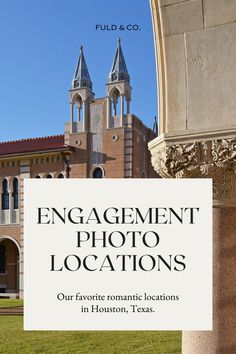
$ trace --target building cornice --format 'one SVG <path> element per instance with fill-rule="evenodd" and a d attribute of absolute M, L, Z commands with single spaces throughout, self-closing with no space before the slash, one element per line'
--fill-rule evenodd
<path fill-rule="evenodd" d="M 69 146 L 68 147 L 57 149 L 45 150 L 41 150 L 32 152 L 18 153 L 4 155 L 0 156 L 0 161 L 2 161 L 12 159 L 17 159 L 21 160 L 24 159 L 33 158 L 44 155 L 45 156 L 51 156 L 61 154 L 59 153 L 63 152 L 68 155 L 72 154 L 74 149 L 73 147 Z"/>

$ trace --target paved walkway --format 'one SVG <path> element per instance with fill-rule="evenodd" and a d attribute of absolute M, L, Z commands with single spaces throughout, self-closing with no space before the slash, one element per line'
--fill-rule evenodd
<path fill-rule="evenodd" d="M 0 310 L 0 315 L 23 315 L 23 308 L 22 306 L 18 306 L 16 307 L 1 307 Z"/>

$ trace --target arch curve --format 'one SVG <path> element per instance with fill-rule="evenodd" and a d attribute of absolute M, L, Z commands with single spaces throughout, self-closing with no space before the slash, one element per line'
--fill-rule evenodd
<path fill-rule="evenodd" d="M 155 52 L 156 56 L 156 68 L 157 78 L 158 100 L 158 121 L 159 135 L 167 131 L 166 106 L 166 78 L 165 71 L 166 73 L 165 62 L 165 49 L 164 44 L 165 42 L 163 38 L 163 21 L 159 5 L 159 1 L 154 0 L 150 0 L 150 4 L 152 17 L 153 31 Z"/>
<path fill-rule="evenodd" d="M 7 239 L 8 240 L 12 241 L 16 246 L 18 250 L 19 254 L 19 259 L 21 259 L 21 250 L 20 245 L 17 240 L 10 236 L 4 235 L 2 236 L 0 236 L 0 242 Z"/>
<path fill-rule="evenodd" d="M 103 167 L 99 166 L 95 166 L 92 171 L 92 178 L 104 178 L 105 176 L 105 171 Z"/>

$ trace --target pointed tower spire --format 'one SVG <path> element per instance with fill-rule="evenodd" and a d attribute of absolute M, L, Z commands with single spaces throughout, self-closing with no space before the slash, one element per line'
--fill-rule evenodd
<path fill-rule="evenodd" d="M 121 81 L 125 81 L 129 83 L 130 83 L 130 77 L 127 68 L 126 64 L 121 45 L 121 40 L 119 37 L 117 44 L 117 46 L 111 70 L 108 77 L 108 83 L 118 82 Z"/>
<path fill-rule="evenodd" d="M 78 62 L 72 83 L 72 89 L 83 88 L 87 88 L 91 90 L 92 90 L 92 84 L 85 59 L 83 50 L 83 46 L 81 46 L 80 50 L 80 54 Z"/>
<path fill-rule="evenodd" d="M 72 82 L 71 89 L 69 90 L 70 102 L 70 133 L 77 133 L 84 132 L 88 131 L 89 127 L 89 110 L 90 104 L 94 99 L 94 94 L 92 91 L 92 84 L 86 63 L 82 45 L 80 49 L 80 54 L 75 73 Z M 77 121 L 75 121 L 75 106 L 77 110 Z"/>
<path fill-rule="evenodd" d="M 155 116 L 154 118 L 153 131 L 155 134 L 158 134 L 158 128 L 157 117 Z"/>
<path fill-rule="evenodd" d="M 130 77 L 127 68 L 123 53 L 121 46 L 121 41 L 119 38 L 118 41 L 114 59 L 113 61 L 111 70 L 108 77 L 107 85 L 107 129 L 114 127 L 116 117 L 117 119 L 117 106 L 120 98 L 120 122 L 119 126 L 123 127 L 127 118 L 126 118 L 130 113 L 131 92 L 132 88 L 130 85 Z"/>

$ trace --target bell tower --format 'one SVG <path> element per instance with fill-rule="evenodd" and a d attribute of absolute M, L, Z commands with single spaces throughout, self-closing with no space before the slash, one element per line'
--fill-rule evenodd
<path fill-rule="evenodd" d="M 111 70 L 108 77 L 107 86 L 107 128 L 112 128 L 115 126 L 124 126 L 124 121 L 125 115 L 130 114 L 131 91 L 132 87 L 130 85 L 130 77 L 127 68 L 121 45 L 121 41 L 122 40 L 118 39 L 116 51 Z M 118 104 L 120 98 L 120 111 L 118 114 Z"/>
<path fill-rule="evenodd" d="M 89 109 L 89 105 L 94 99 L 94 94 L 92 91 L 92 83 L 84 56 L 83 47 L 81 46 L 80 50 L 80 54 L 75 73 L 72 82 L 71 89 L 69 90 L 70 100 L 70 133 L 76 133 L 85 132 L 89 129 L 88 124 Z M 76 111 L 77 109 L 77 115 Z"/>

